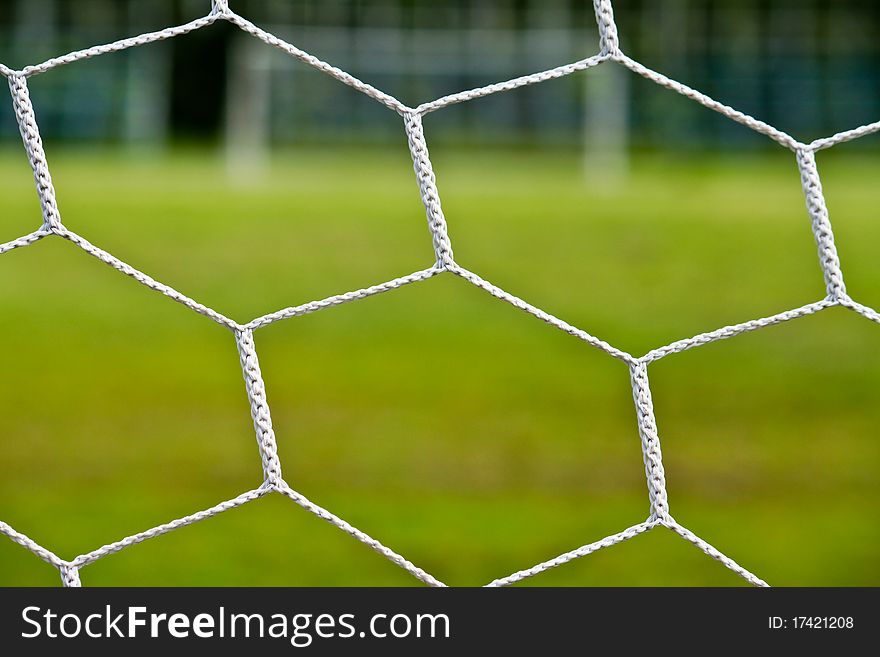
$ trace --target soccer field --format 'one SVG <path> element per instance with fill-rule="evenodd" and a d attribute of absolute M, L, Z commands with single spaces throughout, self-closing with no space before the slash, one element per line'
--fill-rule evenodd
<path fill-rule="evenodd" d="M 255 333 L 286 480 L 290 485 L 451 585 L 480 585 L 645 520 L 649 505 L 627 366 L 446 273 L 382 295 L 269 326 Z M 260 463 L 233 336 L 227 330 L 121 275 L 66 241 L 53 237 L 0 256 L 0 335 L 4 348 L 0 393 L 0 518 L 66 559 L 259 486 Z M 588 179 L 575 152 L 436 150 L 432 150 L 456 259 L 463 267 L 636 356 L 670 341 L 818 301 L 825 292 L 793 154 L 638 156 L 628 179 L 612 186 Z M 880 430 L 880 326 L 840 307 L 672 356 L 649 367 L 673 517 L 772 585 L 880 585 Z M 397 149 L 304 150 L 277 156 L 264 179 L 231 180 L 218 157 L 195 150 L 137 159 L 110 153 L 48 150 L 63 220 L 69 228 L 155 278 L 240 322 L 288 306 L 381 282 L 433 265 L 433 251 L 408 153 L 402 142 Z M 273 495 L 102 559 L 82 570 L 83 585 L 410 585 L 418 582 L 368 548 L 281 497 Z M 818 160 L 849 292 L 857 301 L 880 308 L 878 158 L 842 146 L 844 155 L 820 153 Z M 736 585 L 744 582 L 671 532 L 661 528 L 526 581 L 535 585 Z M 27 161 L 21 149 L 0 154 L 0 243 L 38 228 L 40 211 Z M 58 571 L 5 538 L 0 543 L 0 585 L 58 584 Z"/>

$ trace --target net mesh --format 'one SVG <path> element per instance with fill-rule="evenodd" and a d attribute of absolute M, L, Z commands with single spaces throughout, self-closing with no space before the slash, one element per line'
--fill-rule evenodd
<path fill-rule="evenodd" d="M 28 246 L 50 236 L 63 238 L 118 271 L 229 329 L 235 337 L 262 464 L 263 483 L 257 488 L 208 508 L 126 537 L 67 561 L 0 520 L 0 532 L 58 569 L 64 586 L 80 586 L 80 570 L 93 562 L 138 543 L 200 521 L 273 493 L 286 496 L 298 505 L 354 537 L 429 586 L 441 586 L 445 584 L 392 549 L 294 490 L 284 479 L 253 333 L 268 324 L 351 302 L 441 275 L 456 275 L 501 300 L 624 362 L 629 370 L 645 467 L 650 512 L 646 521 L 486 584 L 491 587 L 508 585 L 662 526 L 669 529 L 755 586 L 767 586 L 766 582 L 677 522 L 671 515 L 660 443 L 648 375 L 649 364 L 671 354 L 819 312 L 834 306 L 844 307 L 880 324 L 880 312 L 855 301 L 847 294 L 816 162 L 815 152 L 880 130 L 880 121 L 805 143 L 770 125 L 741 112 L 633 60 L 621 51 L 611 0 L 593 0 L 601 45 L 597 55 L 563 66 L 461 92 L 412 107 L 258 27 L 232 10 L 226 0 L 213 0 L 209 14 L 185 24 L 79 50 L 16 71 L 0 63 L 0 73 L 7 78 L 20 131 L 35 180 L 42 211 L 42 226 L 36 231 L 0 245 L 0 254 Z M 174 37 L 209 26 L 218 21 L 227 21 L 245 32 L 369 96 L 402 117 L 437 261 L 431 267 L 382 283 L 274 312 L 241 324 L 145 274 L 98 247 L 63 225 L 28 88 L 27 78 L 78 61 Z M 424 115 L 454 104 L 571 74 L 603 64 L 621 66 L 767 136 L 795 154 L 825 284 L 825 296 L 815 303 L 679 340 L 653 350 L 640 357 L 634 356 L 505 291 L 461 266 L 455 259 L 422 125 Z"/>

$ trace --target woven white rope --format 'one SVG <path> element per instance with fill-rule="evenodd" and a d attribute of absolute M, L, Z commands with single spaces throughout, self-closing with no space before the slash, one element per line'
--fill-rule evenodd
<path fill-rule="evenodd" d="M 854 301 L 851 298 L 847 297 L 839 301 L 840 305 L 853 310 L 868 319 L 875 322 L 880 323 L 880 312 L 870 307 Z"/>
<path fill-rule="evenodd" d="M 661 523 L 714 559 L 755 586 L 760 587 L 765 587 L 769 586 L 766 582 L 741 566 L 739 564 L 722 553 L 713 546 L 673 520 L 670 519 Z"/>
<path fill-rule="evenodd" d="M 814 151 L 828 148 L 834 145 L 859 138 L 880 131 L 880 121 L 879 121 L 849 130 L 840 132 L 828 137 L 815 140 L 809 144 L 808 149 Z"/>
<path fill-rule="evenodd" d="M 76 245 L 89 254 L 122 273 L 134 279 L 147 287 L 160 293 L 232 330 L 238 330 L 242 328 L 239 324 L 214 310 L 192 299 L 172 288 L 157 281 L 148 275 L 138 270 L 105 251 L 97 247 L 81 236 L 65 228 L 61 228 L 55 231 L 58 235 Z"/>
<path fill-rule="evenodd" d="M 115 41 L 111 43 L 94 46 L 49 59 L 44 62 L 23 68 L 20 73 L 26 76 L 32 76 L 46 72 L 56 67 L 73 63 L 85 59 L 179 36 L 214 23 L 220 16 L 213 14 L 185 24 L 165 29 Z M 14 71 L 8 71 L 6 75 L 11 75 Z"/>
<path fill-rule="evenodd" d="M 21 237 L 5 243 L 0 244 L 0 254 L 22 247 L 30 245 L 38 241 L 51 234 L 52 234 L 50 230 L 43 228 L 38 229 L 38 230 Z"/>
<path fill-rule="evenodd" d="M 230 8 L 227 0 L 212 0 L 211 15 L 224 14 L 230 13 Z"/>
<path fill-rule="evenodd" d="M 310 302 L 297 306 L 283 309 L 257 318 L 246 324 L 244 328 L 253 330 L 273 323 L 280 320 L 304 315 L 392 290 L 416 282 L 426 280 L 444 271 L 436 266 L 366 288 L 331 296 L 324 299 Z"/>
<path fill-rule="evenodd" d="M 49 550 L 40 545 L 26 535 L 17 531 L 5 522 L 0 521 L 0 532 L 16 543 L 27 549 L 40 558 L 48 563 L 60 568 L 65 562 L 59 557 Z"/>
<path fill-rule="evenodd" d="M 611 0 L 595 0 L 594 7 L 600 38 L 600 49 L 603 54 L 617 54 L 619 51 L 619 41 L 617 28 L 614 18 Z"/>
<path fill-rule="evenodd" d="M 806 201 L 807 209 L 812 222 L 812 228 L 819 252 L 819 256 L 829 298 L 836 299 L 847 294 L 840 266 L 840 262 L 835 245 L 827 208 L 822 190 L 814 152 L 807 150 L 799 150 L 796 154 Z"/>
<path fill-rule="evenodd" d="M 415 113 L 409 113 L 405 115 L 405 128 L 408 138 L 408 142 L 416 176 L 419 184 L 422 200 L 425 207 L 430 231 L 432 236 L 438 268 L 445 268 L 454 264 L 452 247 L 449 239 L 447 224 L 441 207 L 439 194 L 436 184 L 436 179 L 432 164 L 430 160 L 422 125 L 422 116 Z"/>
<path fill-rule="evenodd" d="M 477 287 L 527 313 L 619 359 L 631 364 L 636 362 L 635 358 L 626 352 L 618 349 L 580 329 L 523 300 L 488 282 L 476 274 L 456 265 L 449 266 L 450 272 L 468 281 Z"/>
<path fill-rule="evenodd" d="M 628 528 L 616 534 L 611 535 L 592 543 L 585 545 L 524 570 L 516 572 L 508 576 L 494 580 L 485 586 L 489 587 L 496 587 L 507 586 L 536 575 L 602 549 L 615 545 L 647 531 L 658 525 L 660 520 L 653 519 Z"/>
<path fill-rule="evenodd" d="M 636 409 L 638 428 L 642 443 L 643 460 L 645 465 L 650 505 L 650 513 L 649 520 L 669 518 L 669 506 L 667 496 L 665 475 L 660 444 L 647 372 L 647 366 L 640 362 L 631 367 L 631 381 Z"/>
<path fill-rule="evenodd" d="M 826 299 L 791 310 L 781 312 L 772 316 L 723 327 L 719 329 L 674 342 L 651 351 L 644 355 L 640 360 L 646 364 L 660 359 L 670 354 L 684 351 L 708 343 L 728 339 L 742 333 L 756 330 L 816 313 L 822 310 L 842 303 L 843 302 Z"/>
<path fill-rule="evenodd" d="M 397 99 L 256 26 L 232 11 L 227 0 L 212 0 L 209 14 L 185 24 L 76 51 L 16 71 L 0 62 L 0 75 L 7 76 L 13 104 L 27 156 L 32 168 L 42 212 L 41 228 L 0 245 L 0 254 L 31 245 L 55 233 L 121 273 L 234 331 L 263 469 L 263 484 L 258 488 L 204 510 L 121 539 L 67 561 L 0 520 L 0 532 L 59 570 L 64 586 L 80 586 L 80 569 L 118 551 L 235 508 L 275 491 L 348 534 L 432 587 L 444 584 L 391 549 L 291 488 L 281 477 L 281 463 L 252 331 L 277 321 L 352 302 L 449 272 L 503 301 L 628 364 L 648 490 L 649 516 L 647 521 L 487 584 L 492 587 L 508 585 L 626 540 L 658 526 L 665 526 L 755 586 L 767 586 L 766 582 L 675 521 L 670 514 L 664 466 L 647 371 L 648 364 L 669 355 L 813 314 L 838 304 L 880 324 L 880 313 L 852 299 L 847 293 L 815 159 L 815 151 L 880 131 L 880 121 L 804 144 L 788 134 L 646 67 L 621 52 L 611 0 L 594 0 L 600 48 L 597 55 L 548 70 L 444 96 L 412 109 Z M 420 193 L 425 209 L 436 262 L 431 267 L 379 284 L 273 312 L 241 324 L 150 277 L 63 226 L 26 78 L 80 60 L 182 35 L 222 19 L 231 22 L 249 34 L 378 101 L 402 116 Z M 634 72 L 754 130 L 794 151 L 801 176 L 807 209 L 818 250 L 827 296 L 815 303 L 672 342 L 637 358 L 509 293 L 456 263 L 422 124 L 422 116 L 446 106 L 583 71 L 613 59 Z"/>
<path fill-rule="evenodd" d="M 809 148 L 786 133 L 766 123 L 713 99 L 707 95 L 651 69 L 625 55 L 621 54 L 613 58 L 624 66 L 634 72 L 664 87 L 674 91 L 696 102 L 754 130 L 793 150 Z"/>
<path fill-rule="evenodd" d="M 81 587 L 81 583 L 79 571 L 79 568 L 64 563 L 60 568 L 60 572 L 62 580 L 63 586 L 67 587 L 76 588 Z"/>
<path fill-rule="evenodd" d="M 433 587 L 445 587 L 443 583 L 402 556 L 331 512 L 319 506 L 291 488 L 283 480 L 276 490 L 291 499 L 300 506 L 352 536 L 426 584 Z"/>
<path fill-rule="evenodd" d="M 278 458 L 276 441 L 274 432 L 264 383 L 251 330 L 245 329 L 236 333 L 236 340 L 240 357 L 240 362 L 244 377 L 258 444 L 265 480 L 268 484 L 277 485 L 281 480 L 281 466 Z"/>
<path fill-rule="evenodd" d="M 13 99 L 13 105 L 20 131 L 34 175 L 36 186 L 42 209 L 43 217 L 43 227 L 53 231 L 61 228 L 61 220 L 57 205 L 55 193 L 35 115 L 26 80 L 23 75 L 13 75 L 8 80 Z"/>
<path fill-rule="evenodd" d="M 230 12 L 222 16 L 249 34 L 309 65 L 335 78 L 341 82 L 369 96 L 401 114 L 412 111 L 411 109 L 392 96 L 362 81 L 350 74 L 330 64 L 263 30 L 241 16 Z"/>
<path fill-rule="evenodd" d="M 575 72 L 586 70 L 595 66 L 609 59 L 611 55 L 599 54 L 575 62 L 532 74 L 522 76 L 509 80 L 444 96 L 435 100 L 418 105 L 413 112 L 417 114 L 424 115 L 447 106 L 518 88 L 569 75 Z"/>
<path fill-rule="evenodd" d="M 204 520 L 257 499 L 272 491 L 271 486 L 265 485 L 259 488 L 246 492 L 234 498 L 222 502 L 214 506 L 160 525 L 103 546 L 88 553 L 83 554 L 71 560 L 70 565 L 81 568 L 111 554 L 116 553 L 128 547 L 167 533 L 179 528 Z"/>

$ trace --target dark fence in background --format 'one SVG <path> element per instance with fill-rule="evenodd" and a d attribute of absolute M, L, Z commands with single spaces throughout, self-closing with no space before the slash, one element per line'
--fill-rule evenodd
<path fill-rule="evenodd" d="M 216 139 L 249 125 L 254 139 L 280 145 L 320 140 L 359 141 L 400 140 L 400 128 L 394 116 L 367 98 L 220 23 L 192 35 L 64 67 L 33 79 L 32 90 L 45 138 L 60 140 L 162 144 L 177 139 Z M 616 0 L 615 5 L 623 49 L 647 65 L 806 140 L 880 119 L 880 3 L 861 0 Z M 448 93 L 577 60 L 596 52 L 598 44 L 591 2 L 563 0 L 522 0 L 429 2 L 421 0 L 231 0 L 234 10 L 312 53 L 413 104 Z M 543 142 L 581 144 L 590 115 L 590 94 L 607 94 L 626 111 L 626 142 L 641 147 L 762 146 L 766 141 L 698 106 L 621 70 L 617 83 L 590 91 L 592 71 L 451 108 L 431 117 L 431 133 L 474 143 Z M 210 0 L 0 0 L 0 61 L 17 68 L 66 51 L 189 20 L 208 12 Z M 8 140 L 17 134 L 8 101 L 0 104 L 0 135 Z"/>

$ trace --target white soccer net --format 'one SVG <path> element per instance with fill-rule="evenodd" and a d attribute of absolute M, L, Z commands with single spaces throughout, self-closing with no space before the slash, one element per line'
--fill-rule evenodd
<path fill-rule="evenodd" d="M 648 378 L 648 364 L 672 354 L 835 307 L 844 306 L 872 321 L 880 323 L 880 313 L 853 300 L 846 291 L 816 164 L 815 152 L 880 130 L 880 121 L 807 143 L 734 109 L 636 62 L 621 51 L 610 0 L 594 0 L 601 47 L 597 55 L 552 69 L 446 96 L 412 107 L 252 24 L 229 7 L 228 0 L 213 0 L 209 15 L 185 24 L 65 54 L 16 71 L 0 63 L 0 73 L 8 79 L 18 123 L 33 172 L 42 209 L 42 226 L 32 233 L 0 245 L 0 253 L 31 245 L 49 236 L 62 237 L 122 273 L 228 328 L 235 336 L 257 438 L 264 480 L 261 486 L 212 507 L 126 537 L 67 561 L 2 521 L 0 532 L 59 569 L 64 586 L 80 586 L 80 570 L 93 562 L 138 543 L 210 517 L 272 493 L 278 493 L 359 540 L 428 585 L 443 586 L 442 582 L 387 546 L 292 489 L 283 478 L 267 398 L 254 341 L 254 331 L 269 324 L 354 301 L 443 274 L 457 275 L 496 297 L 624 362 L 629 369 L 646 472 L 650 512 L 645 522 L 486 584 L 491 587 L 508 585 L 659 527 L 668 528 L 754 585 L 767 586 L 766 582 L 678 523 L 670 513 L 663 462 Z M 387 282 L 288 308 L 240 324 L 125 263 L 63 225 L 27 84 L 28 78 L 80 60 L 178 36 L 221 21 L 227 21 L 260 40 L 366 94 L 402 117 L 437 259 L 431 267 Z M 453 104 L 571 74 L 605 63 L 615 63 L 751 128 L 795 153 L 825 282 L 825 296 L 817 302 L 770 316 L 729 326 L 661 346 L 637 358 L 495 286 L 456 262 L 422 126 L 422 116 Z"/>

